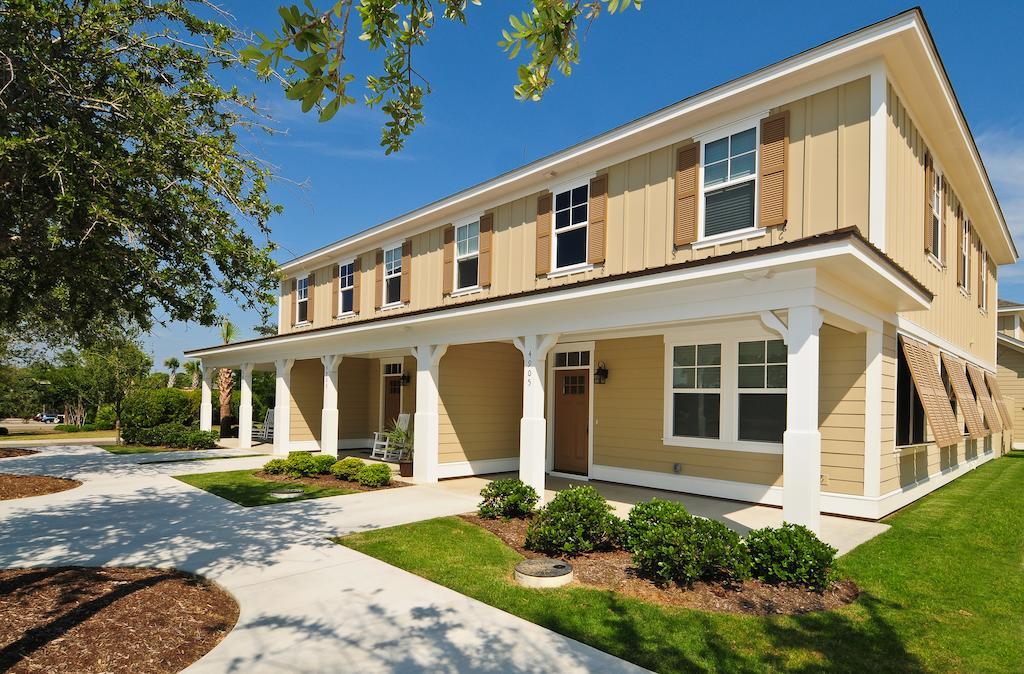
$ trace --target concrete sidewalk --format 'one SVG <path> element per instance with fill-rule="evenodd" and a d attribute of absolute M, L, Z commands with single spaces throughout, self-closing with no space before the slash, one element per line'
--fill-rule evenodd
<path fill-rule="evenodd" d="M 83 480 L 82 487 L 51 495 L 0 502 L 0 567 L 76 564 L 94 566 L 113 564 L 172 567 L 201 574 L 223 585 L 240 604 L 239 622 L 223 642 L 186 671 L 193 672 L 527 672 L 640 671 L 636 666 L 327 540 L 329 536 L 390 526 L 473 510 L 479 498 L 436 486 L 424 485 L 247 509 L 172 479 L 171 475 L 259 467 L 267 458 L 257 457 L 186 463 L 138 465 L 148 455 L 113 455 L 90 446 L 45 447 L 39 455 L 0 460 L 0 471 L 16 473 L 40 473 Z"/>

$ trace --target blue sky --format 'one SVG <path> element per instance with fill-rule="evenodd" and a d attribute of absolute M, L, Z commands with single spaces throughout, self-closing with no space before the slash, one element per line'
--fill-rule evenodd
<path fill-rule="evenodd" d="M 276 85 L 245 81 L 285 135 L 248 137 L 245 144 L 274 166 L 282 179 L 271 188 L 271 198 L 285 208 L 271 223 L 281 262 L 609 129 L 698 92 L 904 10 L 909 5 L 893 2 L 822 3 L 818 1 L 701 3 L 678 0 L 646 0 L 642 11 L 602 17 L 585 35 L 580 62 L 568 79 L 560 78 L 539 104 L 514 101 L 515 67 L 495 44 L 511 10 L 529 6 L 528 0 L 485 0 L 482 7 L 469 6 L 468 28 L 440 21 L 428 45 L 417 54 L 416 68 L 428 78 L 433 90 L 426 103 L 426 122 L 398 155 L 385 156 L 378 143 L 382 115 L 359 104 L 343 110 L 329 123 L 319 124 L 314 115 L 303 115 Z M 944 0 L 921 4 L 1018 244 L 1024 247 L 1024 99 L 1020 64 L 1024 62 L 1024 45 L 1018 30 L 1024 23 L 1024 3 L 1012 1 L 969 3 Z M 156 361 L 219 341 L 216 329 L 176 323 L 157 327 L 145 340 Z M 278 27 L 277 2 L 265 0 L 223 0 L 241 27 L 269 32 Z M 1024 263 L 1000 269 L 1000 295 L 1024 302 Z M 240 327 L 240 338 L 250 337 L 258 319 L 227 299 L 221 309 Z M 348 53 L 354 72 L 361 77 L 378 61 L 361 42 L 353 41 Z"/>

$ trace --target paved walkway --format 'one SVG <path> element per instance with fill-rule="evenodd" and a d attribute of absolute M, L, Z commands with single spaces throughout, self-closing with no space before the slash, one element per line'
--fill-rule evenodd
<path fill-rule="evenodd" d="M 624 672 L 641 670 L 618 659 L 327 540 L 329 536 L 390 526 L 473 510 L 477 496 L 426 485 L 255 508 L 243 508 L 173 479 L 170 475 L 259 467 L 265 456 L 174 464 L 137 465 L 154 455 L 113 455 L 93 447 L 56 445 L 32 456 L 0 460 L 0 471 L 72 477 L 83 481 L 83 486 L 57 494 L 0 502 L 0 568 L 70 564 L 89 565 L 143 565 L 172 567 L 205 575 L 230 591 L 240 603 L 240 621 L 223 642 L 186 671 L 191 672 L 486 672 Z M 183 452 L 159 454 L 159 460 L 194 454 Z M 220 454 L 242 454 L 246 450 L 215 450 Z"/>

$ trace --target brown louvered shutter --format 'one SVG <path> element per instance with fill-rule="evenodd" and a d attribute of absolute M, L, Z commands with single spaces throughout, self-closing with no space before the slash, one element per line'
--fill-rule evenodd
<path fill-rule="evenodd" d="M 291 283 L 290 295 L 291 301 L 291 324 L 292 326 L 296 325 L 298 321 L 297 319 L 298 315 L 297 310 L 298 305 L 297 290 L 297 278 L 292 278 Z"/>
<path fill-rule="evenodd" d="M 545 275 L 550 271 L 551 255 L 551 248 L 552 210 L 553 196 L 549 191 L 538 196 L 537 203 L 536 232 L 536 251 L 535 260 L 536 276 Z"/>
<path fill-rule="evenodd" d="M 942 237 L 940 254 L 942 255 L 940 262 L 944 268 L 948 267 L 948 260 L 949 252 L 948 239 L 949 219 L 947 216 L 951 202 L 948 189 L 943 181 L 943 196 L 941 200 L 942 220 L 940 224 L 941 228 L 941 237 Z"/>
<path fill-rule="evenodd" d="M 988 385 L 995 404 L 1001 416 L 1004 428 L 1013 430 L 1013 421 L 1011 412 L 1004 399 L 997 379 L 992 373 L 985 371 L 984 376 Z"/>
<path fill-rule="evenodd" d="M 941 358 L 949 377 L 956 398 L 964 417 L 967 426 L 969 437 L 976 439 L 984 437 L 985 433 L 984 424 L 978 409 L 978 403 L 971 392 L 966 373 L 964 362 L 945 352 L 941 352 Z"/>
<path fill-rule="evenodd" d="M 315 289 L 315 273 L 312 273 L 307 276 L 307 321 L 309 324 L 313 324 L 315 317 L 314 291 Z"/>
<path fill-rule="evenodd" d="M 333 266 L 331 290 L 332 296 L 332 317 L 337 317 L 340 312 L 339 302 L 340 288 L 340 263 Z"/>
<path fill-rule="evenodd" d="M 957 421 L 939 374 L 935 361 L 931 353 L 924 344 L 901 336 L 903 350 L 912 378 L 934 438 L 934 442 L 941 447 L 956 445 L 961 438 Z"/>
<path fill-rule="evenodd" d="M 1002 426 L 1000 419 L 987 387 L 983 371 L 975 365 L 968 363 L 967 368 L 969 374 L 983 411 L 989 432 L 1002 432 Z"/>
<path fill-rule="evenodd" d="M 588 250 L 587 261 L 591 264 L 603 264 L 606 256 L 607 222 L 608 174 L 601 174 L 590 180 L 589 199 L 588 228 Z"/>
<path fill-rule="evenodd" d="M 486 213 L 479 219 L 479 246 L 478 269 L 478 285 L 481 287 L 487 287 L 491 285 L 492 252 L 492 237 L 494 225 L 494 213 Z"/>
<path fill-rule="evenodd" d="M 985 289 L 983 285 L 984 271 L 984 254 L 980 240 L 980 236 L 975 236 L 975 247 L 977 259 L 977 273 L 976 286 L 977 306 L 980 308 L 985 306 L 984 297 Z"/>
<path fill-rule="evenodd" d="M 453 293 L 454 283 L 454 247 L 455 227 L 450 225 L 445 227 L 443 234 L 443 294 L 447 295 Z"/>
<path fill-rule="evenodd" d="M 926 152 L 924 160 L 925 176 L 924 207 L 924 231 L 925 251 L 929 253 L 934 253 L 935 242 L 933 237 L 932 220 L 932 204 L 931 204 L 933 184 L 933 168 L 931 155 Z"/>
<path fill-rule="evenodd" d="M 360 311 L 361 263 L 361 256 L 357 256 L 353 263 L 353 283 L 352 312 L 357 315 Z"/>
<path fill-rule="evenodd" d="M 384 250 L 376 250 L 375 271 L 375 308 L 379 310 L 383 304 L 383 282 Z"/>
<path fill-rule="evenodd" d="M 956 238 L 958 246 L 955 252 L 957 273 L 957 283 L 962 287 L 966 286 L 965 279 L 964 257 L 962 253 L 964 246 L 964 232 L 963 221 L 964 223 L 962 208 L 958 206 L 957 211 L 956 220 L 957 234 Z"/>
<path fill-rule="evenodd" d="M 759 183 L 759 208 L 758 227 L 766 227 L 785 224 L 787 220 L 787 189 L 786 172 L 788 160 L 789 128 L 789 112 L 784 111 L 761 121 Z"/>
<path fill-rule="evenodd" d="M 698 233 L 698 200 L 699 188 L 698 183 L 699 143 L 696 142 L 678 149 L 676 156 L 675 185 L 675 205 L 673 239 L 674 246 L 678 247 L 686 245 L 696 241 Z"/>
<path fill-rule="evenodd" d="M 400 299 L 402 303 L 406 303 L 410 302 L 411 296 L 411 271 L 412 243 L 410 239 L 403 242 L 401 251 L 402 259 L 401 279 L 400 284 Z"/>

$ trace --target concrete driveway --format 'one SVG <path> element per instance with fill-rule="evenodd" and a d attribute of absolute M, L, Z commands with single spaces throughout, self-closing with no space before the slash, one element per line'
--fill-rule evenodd
<path fill-rule="evenodd" d="M 266 457 L 241 458 L 187 463 L 138 465 L 147 455 L 115 456 L 91 446 L 52 446 L 32 456 L 0 460 L 0 472 L 75 477 L 83 486 L 57 494 L 0 502 L 0 567 L 64 565 L 138 565 L 172 567 L 200 574 L 223 585 L 240 603 L 240 621 L 226 639 L 186 672 L 524 672 L 641 671 L 633 665 L 327 540 L 329 536 L 396 525 L 476 509 L 476 496 L 427 485 L 246 509 L 173 479 L 172 475 L 259 467 Z M 189 453 L 160 454 L 162 460 Z"/>

